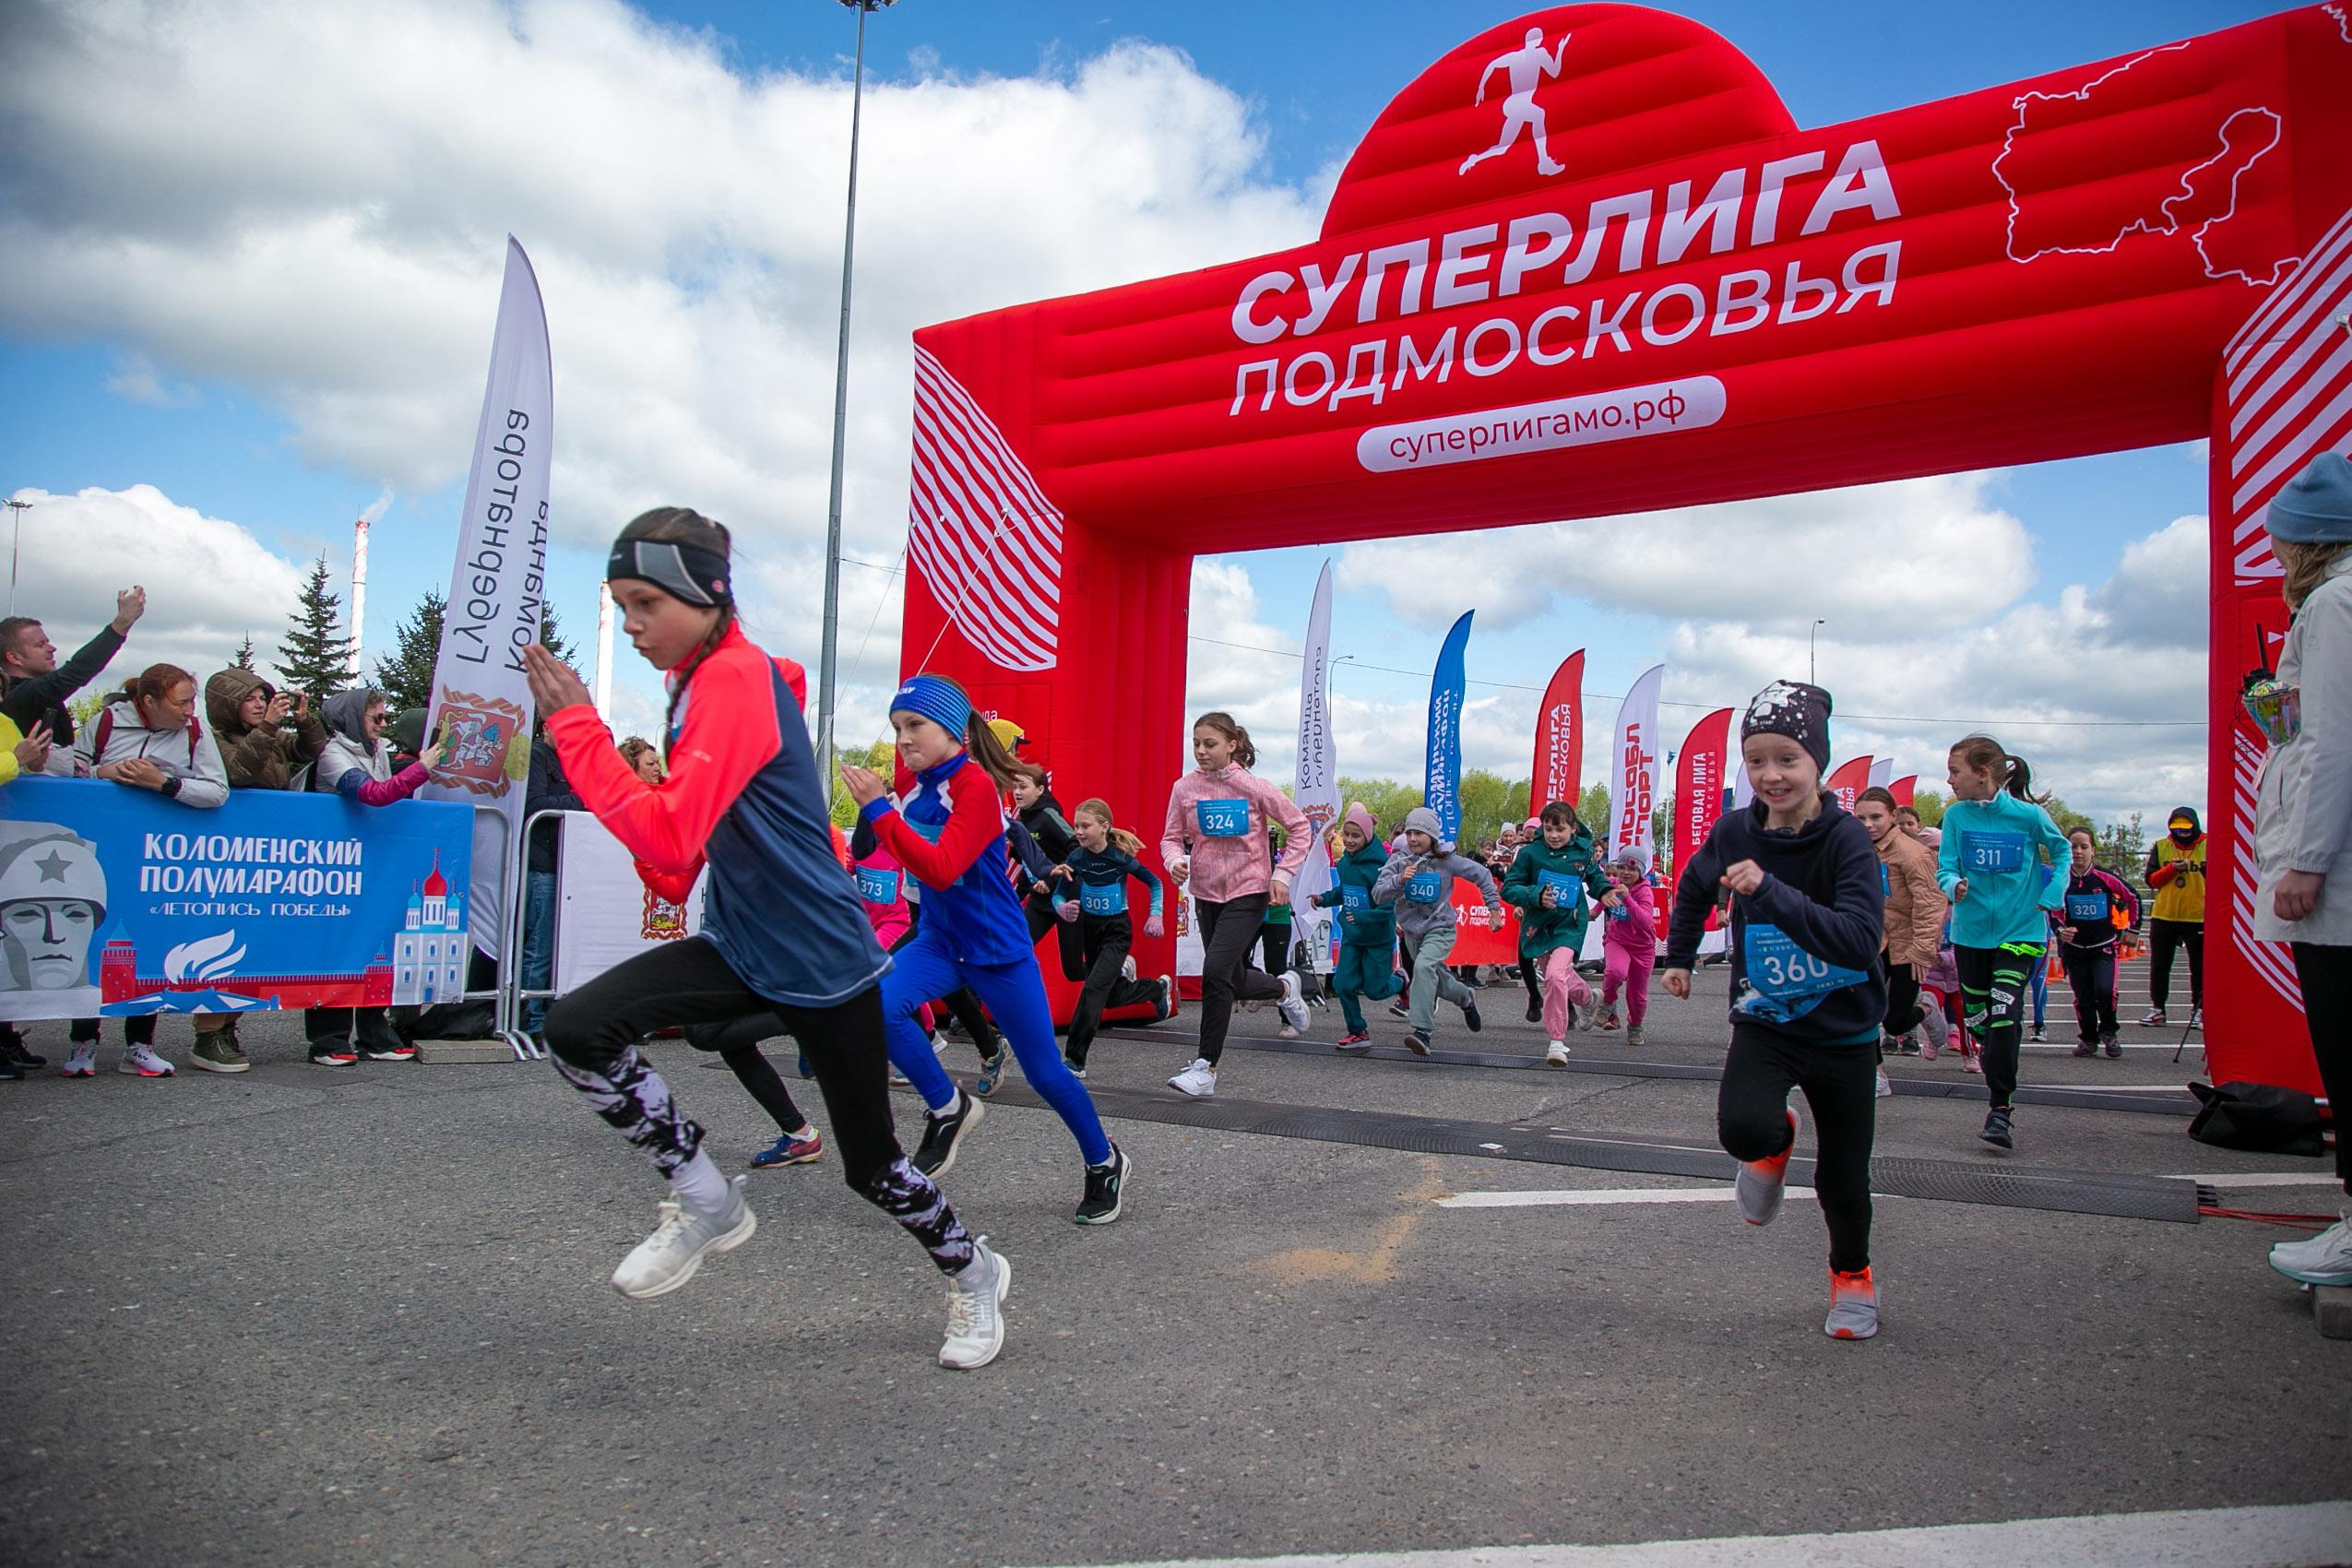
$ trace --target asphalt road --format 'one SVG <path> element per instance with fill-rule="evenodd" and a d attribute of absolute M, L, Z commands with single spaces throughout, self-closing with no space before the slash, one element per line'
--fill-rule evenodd
<path fill-rule="evenodd" d="M 1808 1203 L 1756 1232 L 1719 1201 L 1448 1207 L 1454 1194 L 1714 1188 L 1721 1184 L 1113 1120 L 1139 1169 L 1119 1225 L 1077 1229 L 1075 1150 L 1050 1112 L 999 1104 L 948 1182 L 958 1208 L 1016 1261 L 1005 1355 L 978 1374 L 936 1368 L 943 1292 L 919 1252 L 838 1184 L 834 1163 L 752 1176 L 758 1236 L 660 1302 L 624 1302 L 604 1278 L 652 1220 L 658 1181 L 545 1065 L 309 1067 L 292 1019 L 252 1020 L 254 1073 L 150 1082 L 104 1074 L 0 1084 L 0 1160 L 16 1196 L 0 1222 L 15 1349 L 0 1434 L 0 1555 L 22 1563 L 1038 1564 L 1808 1532 L 2316 1501 L 2352 1496 L 2352 1344 L 2321 1339 L 2304 1300 L 2261 1262 L 2277 1229 L 2214 1218 L 2193 1226 L 1891 1197 L 1877 1205 L 1886 1331 L 1866 1345 L 1823 1338 L 1824 1236 Z M 1435 1114 L 1687 1142 L 1712 1137 L 1709 1082 L 1235 1051 L 1219 1097 Z M 2153 1174 L 2317 1173 L 2317 1163 L 2205 1149 L 2173 1115 L 2027 1108 L 2017 1162 Z M 731 1166 L 773 1136 L 731 1079 L 674 1043 L 652 1051 Z M 1881 1153 L 1989 1163 L 1972 1101 L 1904 1096 L 1882 1102 Z M 2030 1052 L 2026 1082 L 2179 1087 L 2168 1036 L 2131 1030 L 2122 1062 Z M 1703 1064 L 1721 1053 L 1720 970 L 1687 1005 L 1659 997 L 1643 1057 Z M 1144 1093 L 1190 1058 L 1182 1017 L 1156 1039 L 1104 1039 L 1093 1081 Z M 1507 991 L 1489 990 L 1494 1021 L 1474 1043 L 1453 1023 L 1440 1044 L 1539 1054 Z M 2225 1203 L 2311 1212 L 2334 1202 L 2318 1185 L 2227 1188 Z M 1897 1076 L 1957 1078 L 1950 1059 L 1894 1063 Z M 1581 1056 L 1630 1055 L 1620 1040 L 1577 1036 Z M 61 1059 L 63 1026 L 40 1026 L 34 1045 Z M 170 1021 L 162 1048 L 184 1061 L 187 1025 Z"/>

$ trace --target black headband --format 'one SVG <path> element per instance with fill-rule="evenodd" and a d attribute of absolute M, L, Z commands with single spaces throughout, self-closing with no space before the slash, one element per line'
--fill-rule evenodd
<path fill-rule="evenodd" d="M 725 555 L 689 543 L 625 538 L 614 543 L 608 561 L 607 579 L 632 578 L 650 582 L 687 603 L 708 608 L 731 603 L 729 581 L 730 563 Z"/>

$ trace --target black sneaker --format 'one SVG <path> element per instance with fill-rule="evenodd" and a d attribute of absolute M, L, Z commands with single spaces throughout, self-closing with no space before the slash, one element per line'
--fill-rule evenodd
<path fill-rule="evenodd" d="M 1538 997 L 1530 996 L 1526 1007 L 1525 1016 L 1528 1023 L 1540 1023 L 1542 1019 L 1542 1004 Z"/>
<path fill-rule="evenodd" d="M 1124 1181 L 1132 1174 L 1133 1162 L 1115 1143 L 1111 1148 L 1111 1159 L 1102 1166 L 1087 1167 L 1085 1194 L 1074 1217 L 1075 1222 L 1083 1225 L 1102 1225 L 1115 1222 L 1122 1211 L 1122 1196 Z"/>
<path fill-rule="evenodd" d="M 7 1059 L 0 1059 L 0 1081 L 23 1079 L 26 1075 L 26 1070 L 13 1060 Z"/>
<path fill-rule="evenodd" d="M 2111 1033 L 2105 1036 L 2103 1041 L 2104 1054 L 2110 1059 L 2121 1059 L 2123 1051 L 2117 1036 Z"/>
<path fill-rule="evenodd" d="M 9 1031 L 0 1037 L 0 1063 L 24 1069 L 35 1069 L 48 1065 L 48 1058 L 27 1049 L 20 1035 Z"/>
<path fill-rule="evenodd" d="M 1391 1004 L 1388 1009 L 1390 1016 L 1401 1018 L 1409 1017 L 1409 1006 L 1401 999 Z"/>
<path fill-rule="evenodd" d="M 2005 1108 L 1994 1108 L 1989 1111 L 1979 1135 L 1983 1141 L 2005 1149 L 2013 1147 L 2011 1111 Z"/>
<path fill-rule="evenodd" d="M 1481 1031 L 1483 1027 L 1481 1016 L 1475 998 L 1464 1002 L 1463 1009 L 1466 1027 L 1470 1032 L 1475 1033 Z"/>
<path fill-rule="evenodd" d="M 1408 1049 L 1419 1056 L 1426 1057 L 1430 1054 L 1431 1043 L 1431 1034 L 1427 1031 L 1416 1029 L 1408 1034 L 1406 1043 Z"/>
<path fill-rule="evenodd" d="M 956 1103 L 944 1113 L 926 1113 L 924 1136 L 912 1160 L 918 1170 L 933 1178 L 945 1174 L 955 1161 L 961 1135 L 983 1118 L 984 1103 L 959 1089 Z"/>

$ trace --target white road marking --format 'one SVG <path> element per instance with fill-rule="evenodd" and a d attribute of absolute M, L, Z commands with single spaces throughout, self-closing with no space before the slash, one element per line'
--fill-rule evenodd
<path fill-rule="evenodd" d="M 1732 1201 L 1736 1194 L 1728 1184 L 1703 1189 L 1675 1188 L 1643 1188 L 1467 1192 L 1435 1200 L 1439 1206 L 1468 1208 L 1723 1202 Z M 1785 1195 L 1793 1198 L 1812 1198 L 1815 1194 L 1811 1187 L 1788 1186 Z"/>
<path fill-rule="evenodd" d="M 2081 1516 L 1831 1534 L 1722 1538 L 1605 1546 L 1547 1546 L 1182 1561 L 1131 1564 L 1126 1568 L 1992 1568 L 2024 1563 L 2039 1568 L 2286 1568 L 2352 1559 L 2352 1502 Z"/>
<path fill-rule="evenodd" d="M 2329 1171 L 2317 1170 L 2309 1172 L 2243 1172 L 2174 1176 L 2164 1179 L 2189 1181 L 2221 1188 L 2331 1186 L 2338 1184 L 2338 1178 Z"/>

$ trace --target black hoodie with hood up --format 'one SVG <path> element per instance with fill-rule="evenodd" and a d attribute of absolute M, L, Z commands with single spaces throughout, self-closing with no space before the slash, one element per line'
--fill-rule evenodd
<path fill-rule="evenodd" d="M 1825 790 L 1818 815 L 1793 830 L 1768 829 L 1766 805 L 1760 800 L 1721 817 L 1678 878 L 1663 967 L 1690 970 L 1727 867 L 1752 859 L 1766 873 L 1756 892 L 1731 899 L 1731 1018 L 1815 1042 L 1862 1045 L 1878 1040 L 1886 1008 L 1886 983 L 1878 965 L 1883 925 L 1884 891 L 1882 866 L 1867 830 Z"/>

